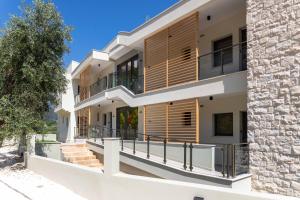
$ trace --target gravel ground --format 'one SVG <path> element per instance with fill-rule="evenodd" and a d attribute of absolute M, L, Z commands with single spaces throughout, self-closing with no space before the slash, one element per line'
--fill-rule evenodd
<path fill-rule="evenodd" d="M 0 149 L 0 199 L 3 200 L 9 199 L 10 200 L 51 200 L 58 200 L 62 199 L 69 200 L 82 200 L 84 199 L 66 188 L 51 181 L 25 168 L 23 164 L 22 160 L 17 154 L 17 145 L 8 144 Z"/>

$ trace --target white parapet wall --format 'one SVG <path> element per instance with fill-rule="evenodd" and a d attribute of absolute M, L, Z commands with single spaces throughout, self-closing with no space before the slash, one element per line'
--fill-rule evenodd
<path fill-rule="evenodd" d="M 47 158 L 40 157 L 35 155 L 29 155 L 28 160 L 28 168 L 33 171 L 46 177 L 49 179 L 66 187 L 83 197 L 92 200 L 150 200 L 164 200 L 168 199 L 177 200 L 192 200 L 196 197 L 200 197 L 204 200 L 297 200 L 297 198 L 275 195 L 252 192 L 243 192 L 227 188 L 213 186 L 161 179 L 137 176 L 120 173 L 116 166 L 119 166 L 119 160 L 113 157 L 119 154 L 119 148 L 113 148 L 119 146 L 119 141 L 110 139 L 104 142 L 107 147 L 108 145 L 110 151 L 104 151 L 104 155 L 105 165 L 111 166 L 113 169 L 103 173 L 102 170 L 89 168 Z"/>

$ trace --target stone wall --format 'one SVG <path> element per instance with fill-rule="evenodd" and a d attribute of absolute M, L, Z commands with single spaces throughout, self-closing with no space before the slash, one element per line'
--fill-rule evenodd
<path fill-rule="evenodd" d="M 300 77 L 300 0 L 247 0 L 248 54 L 248 136 L 250 144 L 250 168 L 253 175 L 252 185 L 254 190 L 260 191 L 300 197 Z"/>

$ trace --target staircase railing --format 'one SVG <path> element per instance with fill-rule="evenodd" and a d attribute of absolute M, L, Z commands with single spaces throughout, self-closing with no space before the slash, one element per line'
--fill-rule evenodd
<path fill-rule="evenodd" d="M 184 170 L 194 171 L 196 166 L 193 161 L 197 155 L 193 155 L 195 152 L 195 147 L 198 147 L 200 145 L 210 145 L 207 149 L 213 147 L 215 152 L 221 159 L 220 163 L 215 163 L 215 170 L 222 173 L 223 177 L 229 178 L 233 178 L 237 176 L 237 175 L 249 173 L 249 144 L 247 143 L 218 144 L 214 143 L 198 143 L 184 140 L 186 138 L 172 138 L 159 135 L 138 133 L 136 130 L 128 130 L 135 134 L 127 134 L 125 138 L 123 134 L 125 132 L 120 129 L 114 129 L 107 127 L 99 125 L 88 126 L 87 131 L 86 138 L 91 140 L 91 141 L 103 143 L 103 138 L 119 135 L 120 139 L 121 151 L 124 151 L 125 148 L 124 143 L 132 142 L 132 154 L 135 155 L 137 151 L 136 146 L 138 142 L 145 142 L 146 148 L 146 158 L 151 160 L 151 145 L 160 143 L 163 146 L 161 155 L 162 159 L 162 163 L 167 164 L 169 159 L 168 158 L 167 151 L 169 143 L 180 145 L 181 144 L 183 159 L 182 166 Z M 172 141 L 171 143 L 168 141 Z"/>

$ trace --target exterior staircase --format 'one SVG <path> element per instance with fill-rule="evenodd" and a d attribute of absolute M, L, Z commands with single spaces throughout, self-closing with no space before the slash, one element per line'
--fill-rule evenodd
<path fill-rule="evenodd" d="M 100 168 L 103 166 L 93 153 L 93 152 L 88 149 L 86 145 L 87 144 L 62 144 L 61 147 L 62 156 L 63 160 L 72 163 L 82 165 L 90 167 Z"/>

